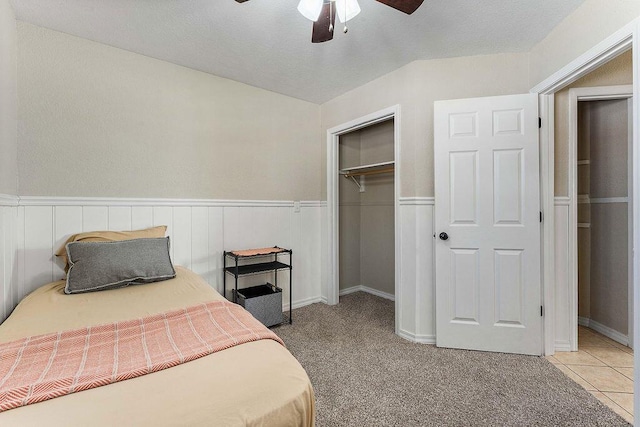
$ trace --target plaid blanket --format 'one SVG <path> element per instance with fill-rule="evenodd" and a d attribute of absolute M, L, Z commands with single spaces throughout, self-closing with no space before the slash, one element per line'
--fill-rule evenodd
<path fill-rule="evenodd" d="M 272 339 L 284 345 L 282 340 L 239 306 L 226 301 L 217 301 L 143 318 L 68 331 L 47 334 L 0 344 L 0 412 L 84 390 L 105 385 L 159 371 L 244 343 L 264 339 Z"/>

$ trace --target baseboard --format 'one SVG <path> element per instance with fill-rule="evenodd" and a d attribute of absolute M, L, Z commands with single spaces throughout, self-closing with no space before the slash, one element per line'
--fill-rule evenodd
<path fill-rule="evenodd" d="M 603 335 L 623 345 L 628 346 L 629 342 L 628 336 L 621 333 L 592 319 L 584 318 L 579 317 L 578 322 L 581 325 L 590 328 Z M 581 323 L 581 319 L 585 319 L 586 324 Z"/>
<path fill-rule="evenodd" d="M 571 346 L 569 341 L 567 340 L 556 340 L 554 345 L 556 353 L 557 352 L 570 352 L 571 350 Z"/>
<path fill-rule="evenodd" d="M 423 344 L 436 345 L 436 335 L 427 335 L 415 334 L 402 330 L 398 330 L 397 335 L 406 340 L 417 343 Z"/>
<path fill-rule="evenodd" d="M 367 286 L 362 285 L 354 286 L 340 290 L 339 295 L 342 296 L 357 292 L 364 292 L 393 301 L 395 301 L 395 295 L 381 291 Z"/>
<path fill-rule="evenodd" d="M 586 317 L 581 317 L 580 315 L 578 318 L 578 325 L 586 327 L 589 327 L 590 319 Z"/>
<path fill-rule="evenodd" d="M 293 304 L 293 309 L 297 309 L 300 308 L 316 303 L 322 302 L 322 297 L 317 296 L 319 297 L 312 297 L 300 300 L 294 301 Z M 289 309 L 289 305 L 290 304 L 287 303 L 283 304 L 283 311 L 288 311 Z"/>

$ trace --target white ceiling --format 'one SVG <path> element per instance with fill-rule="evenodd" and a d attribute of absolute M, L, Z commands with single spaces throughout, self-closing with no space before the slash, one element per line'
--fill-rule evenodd
<path fill-rule="evenodd" d="M 312 23 L 300 15 L 296 9 L 298 0 L 251 0 L 243 4 L 228 0 L 13 0 L 17 19 L 142 54 L 316 103 L 324 102 L 415 60 L 510 52 L 526 52 L 585 0 L 426 0 L 414 14 L 409 16 L 372 0 L 359 0 L 363 12 L 350 22 L 348 35 L 342 34 L 342 25 L 338 24 L 333 41 L 320 44 L 310 43 Z"/>

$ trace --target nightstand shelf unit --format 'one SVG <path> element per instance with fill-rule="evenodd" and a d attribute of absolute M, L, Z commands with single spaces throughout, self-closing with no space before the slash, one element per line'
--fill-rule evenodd
<path fill-rule="evenodd" d="M 282 270 L 289 270 L 289 312 L 288 316 L 282 316 L 286 319 L 281 323 L 292 323 L 292 250 L 274 246 L 275 247 L 229 251 L 224 251 L 223 256 L 224 269 L 223 286 L 223 296 L 227 299 L 227 292 L 226 279 L 228 274 L 234 277 L 234 287 L 231 289 L 232 293 L 232 301 L 238 303 L 238 281 L 239 277 L 252 275 L 263 274 L 272 272 L 274 275 L 274 285 L 278 289 L 278 272 Z"/>

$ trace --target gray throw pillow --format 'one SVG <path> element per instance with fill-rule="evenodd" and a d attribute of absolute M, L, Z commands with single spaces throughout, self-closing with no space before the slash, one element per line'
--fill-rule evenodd
<path fill-rule="evenodd" d="M 171 279 L 176 276 L 169 254 L 169 237 L 161 238 L 148 238 L 111 242 L 72 242 L 67 244 L 67 253 L 70 265 L 64 292 L 70 294 L 102 290 L 123 287 L 132 284 L 141 284 Z"/>

